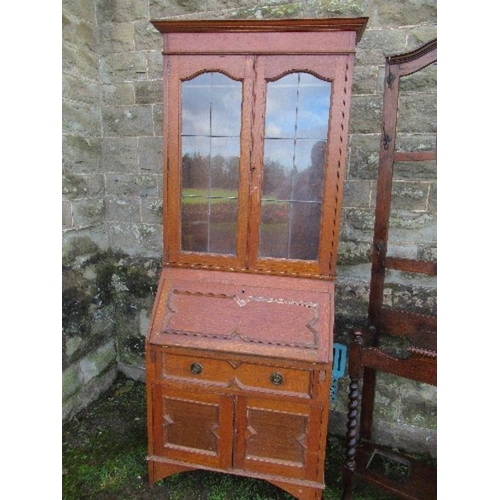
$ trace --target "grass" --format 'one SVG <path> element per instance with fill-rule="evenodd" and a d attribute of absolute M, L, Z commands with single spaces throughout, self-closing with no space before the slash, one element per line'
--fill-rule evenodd
<path fill-rule="evenodd" d="M 62 500 L 98 499 L 105 500 L 150 500 L 154 499 L 175 500 L 294 500 L 286 492 L 266 482 L 227 474 L 198 471 L 177 474 L 152 485 L 148 484 L 146 458 L 147 450 L 145 387 L 142 383 L 132 381 L 120 376 L 109 390 L 95 402 L 63 426 L 62 461 L 63 465 L 62 488 Z M 324 500 L 341 499 L 341 473 L 344 450 L 343 437 L 329 436 L 325 466 L 325 483 Z M 394 498 L 366 485 L 360 484 L 356 487 L 354 498 L 358 500 L 386 500 Z"/>
<path fill-rule="evenodd" d="M 229 201 L 236 201 L 234 200 L 228 200 L 228 198 L 237 198 L 238 192 L 234 190 L 230 190 L 218 188 L 209 189 L 184 188 L 182 191 L 182 203 L 185 204 L 206 203 L 207 199 L 210 198 L 210 204 L 223 203 Z"/>

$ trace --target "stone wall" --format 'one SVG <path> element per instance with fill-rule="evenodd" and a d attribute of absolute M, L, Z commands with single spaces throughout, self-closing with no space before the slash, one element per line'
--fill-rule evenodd
<path fill-rule="evenodd" d="M 162 118 L 162 73 L 161 36 L 150 23 L 150 19 L 310 18 L 344 16 L 369 16 L 369 23 L 357 50 L 350 124 L 348 167 L 345 188 L 336 298 L 336 341 L 346 343 L 349 329 L 363 324 L 366 317 L 380 129 L 385 56 L 410 51 L 436 37 L 436 0 L 414 0 L 404 3 L 394 0 L 306 0 L 286 2 L 277 0 L 119 0 L 89 0 L 78 2 L 63 1 L 64 200 L 63 204 L 65 319 L 63 363 L 65 368 L 65 415 L 69 417 L 99 391 L 92 392 L 90 380 L 101 380 L 104 385 L 117 368 L 135 379 L 143 379 L 144 340 L 154 296 L 161 256 Z M 435 255 L 436 178 L 431 165 L 412 175 L 403 164 L 395 187 L 399 210 L 391 223 L 394 249 L 403 256 Z M 435 453 L 436 390 L 386 379 L 377 397 L 394 401 L 390 411 L 377 415 L 381 438 L 390 441 L 408 435 L 408 447 Z M 404 88 L 404 126 L 399 132 L 410 148 L 419 149 L 436 139 L 435 68 Z M 426 312 L 436 310 L 436 281 L 410 279 L 406 276 L 392 275 L 385 300 Z M 343 432 L 346 395 L 346 380 L 340 380 L 337 408 L 332 423 L 334 430 Z"/>
<path fill-rule="evenodd" d="M 105 177 L 101 167 L 102 149 L 101 87 L 100 69 L 99 36 L 94 1 L 87 0 L 79 2 L 63 1 L 63 38 L 62 42 L 63 66 L 62 82 L 63 86 L 63 203 L 62 207 L 63 225 L 63 418 L 71 417 L 111 384 L 117 374 L 112 310 L 99 301 L 95 283 L 95 266 L 98 262 L 99 251 L 108 247 L 108 239 L 105 218 Z"/>

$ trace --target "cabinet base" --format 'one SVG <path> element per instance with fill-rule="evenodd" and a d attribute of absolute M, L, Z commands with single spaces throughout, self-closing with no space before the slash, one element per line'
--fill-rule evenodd
<path fill-rule="evenodd" d="M 148 467 L 149 483 L 153 484 L 158 481 L 178 473 L 196 470 L 206 470 L 214 472 L 230 474 L 264 480 L 274 485 L 287 492 L 299 500 L 321 500 L 324 488 L 324 484 L 309 481 L 293 480 L 286 478 L 262 474 L 236 469 L 224 470 L 169 460 L 160 457 L 150 456 L 148 459 Z"/>

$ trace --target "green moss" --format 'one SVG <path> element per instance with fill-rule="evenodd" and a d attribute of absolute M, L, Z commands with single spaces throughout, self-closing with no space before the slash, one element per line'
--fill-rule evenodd
<path fill-rule="evenodd" d="M 85 260 L 97 254 L 99 254 L 100 250 L 97 244 L 93 242 L 90 238 L 84 237 L 80 237 L 71 240 L 63 249 L 63 269 L 72 269 L 79 266 L 79 261 Z"/>
<path fill-rule="evenodd" d="M 83 291 L 75 287 L 71 287 L 71 288 L 64 290 L 62 296 L 62 323 L 64 331 L 67 335 L 72 336 L 79 335 L 86 336 L 90 328 L 90 318 L 89 311 L 91 302 L 91 298 Z"/>
<path fill-rule="evenodd" d="M 363 15 L 363 2 L 356 0 L 309 0 L 308 4 L 308 8 L 314 11 L 316 15 L 321 14 L 333 16 L 358 16 Z"/>
<path fill-rule="evenodd" d="M 130 352 L 135 354 L 144 355 L 145 351 L 145 343 L 143 338 L 139 336 L 131 336 L 126 339 L 124 343 L 124 347 L 130 351 Z"/>
<path fill-rule="evenodd" d="M 138 315 L 141 309 L 151 309 L 157 287 L 160 264 L 160 260 L 131 257 L 119 251 L 101 250 L 87 238 L 73 240 L 67 247 L 63 263 L 63 295 L 62 299 L 63 327 L 63 344 L 65 348 L 62 365 L 66 366 L 85 355 L 111 335 L 116 335 L 118 339 L 118 350 L 123 349 L 132 353 L 143 356 L 143 339 L 140 334 Z M 70 344 L 65 340 L 78 337 L 82 340 L 78 344 L 72 343 L 70 348 L 66 349 Z"/>
<path fill-rule="evenodd" d="M 160 498 L 170 500 L 293 500 L 290 495 L 267 482 L 227 474 L 196 471 L 173 475 L 150 486 L 148 482 L 147 471 L 146 393 L 144 384 L 119 376 L 114 385 L 95 402 L 90 405 L 74 419 L 63 426 L 63 446 L 62 450 L 63 474 L 63 500 L 80 500 L 84 498 L 106 499 L 149 500 Z M 345 439 L 331 434 L 328 438 L 325 465 L 325 477 L 326 487 L 323 498 L 329 500 L 340 498 L 342 489 L 342 467 L 345 451 Z M 361 483 L 356 486 L 353 498 L 357 500 L 388 500 L 392 498 L 381 491 Z M 420 457 L 431 463 L 436 461 Z"/>

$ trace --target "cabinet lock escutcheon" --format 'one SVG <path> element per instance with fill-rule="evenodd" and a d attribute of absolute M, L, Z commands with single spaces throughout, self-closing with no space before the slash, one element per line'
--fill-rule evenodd
<path fill-rule="evenodd" d="M 196 375 L 200 374 L 202 372 L 203 368 L 201 364 L 199 363 L 192 363 L 190 367 L 191 372 Z"/>
<path fill-rule="evenodd" d="M 272 384 L 276 385 L 280 385 L 282 384 L 284 380 L 283 375 L 277 372 L 273 372 L 270 377 L 270 380 Z"/>

